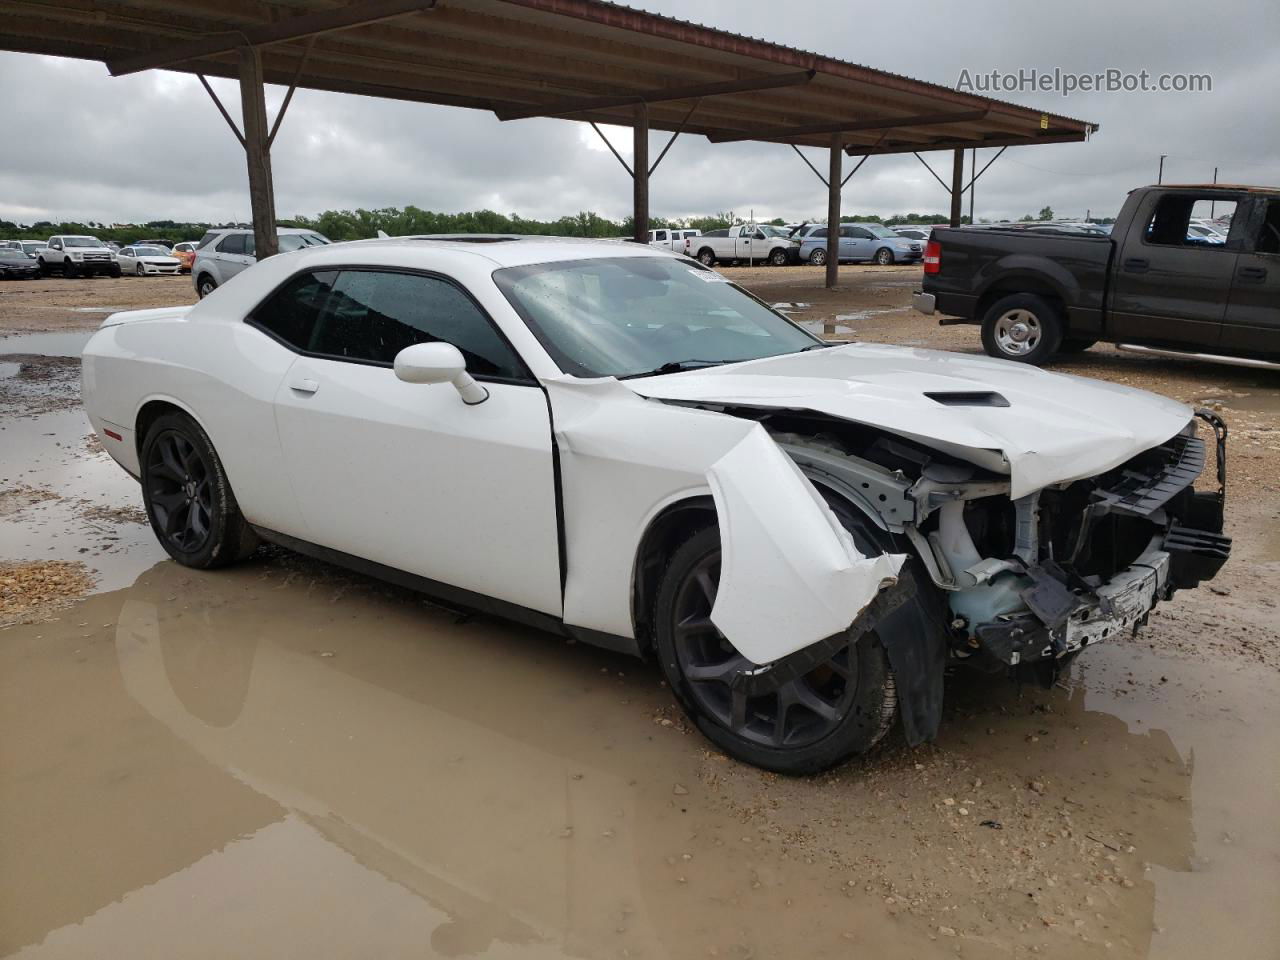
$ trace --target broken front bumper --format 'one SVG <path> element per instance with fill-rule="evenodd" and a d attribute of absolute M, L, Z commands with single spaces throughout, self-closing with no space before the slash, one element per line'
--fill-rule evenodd
<path fill-rule="evenodd" d="M 1205 466 L 1205 444 L 1190 432 L 1177 436 L 1161 448 L 1168 454 L 1162 469 L 1154 471 L 1123 470 L 1121 480 L 1109 489 L 1100 489 L 1082 521 L 1077 543 L 1083 543 L 1094 523 L 1104 515 L 1117 514 L 1158 519 L 1164 526 L 1136 559 L 1105 582 L 1087 581 L 1071 571 L 1071 564 L 1044 560 L 1025 571 L 1032 584 L 1021 595 L 1029 610 L 975 626 L 972 635 L 981 649 L 1009 666 L 1067 656 L 1093 644 L 1141 627 L 1156 604 L 1171 597 L 1175 590 L 1194 587 L 1216 575 L 1230 555 L 1231 539 L 1222 534 L 1225 499 L 1226 425 L 1218 416 L 1203 410 L 1196 414 L 1214 430 L 1218 490 L 1197 493 L 1191 485 Z"/>

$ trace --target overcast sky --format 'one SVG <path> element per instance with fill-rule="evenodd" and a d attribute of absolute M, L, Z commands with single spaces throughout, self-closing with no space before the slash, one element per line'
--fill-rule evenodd
<path fill-rule="evenodd" d="M 1209 73 L 1212 93 L 1001 93 L 1001 98 L 1102 124 L 1091 143 L 1011 148 L 978 183 L 976 215 L 992 219 L 1020 216 L 1049 204 L 1059 216 L 1114 215 L 1129 188 L 1155 180 L 1159 154 L 1165 153 L 1165 182 L 1208 182 L 1216 165 L 1221 181 L 1280 185 L 1280 116 L 1273 101 L 1280 86 L 1280 3 L 1265 0 L 1210 6 L 1199 0 L 1164 0 L 1148 3 L 1084 0 L 1063 3 L 921 0 L 876 4 L 829 0 L 781 4 L 774 0 L 634 0 L 633 5 L 953 87 L 964 71 L 1039 69 L 1090 73 L 1112 67 L 1128 71 Z M 111 221 L 248 219 L 247 184 L 242 151 L 194 77 L 158 71 L 112 80 L 101 63 L 0 53 L 0 218 L 25 222 L 66 219 Z M 550 119 L 501 123 L 485 112 L 299 91 L 272 153 L 280 217 L 326 210 L 412 205 L 447 212 L 486 208 L 536 219 L 589 210 L 618 219 L 630 213 L 630 185 L 624 172 L 587 125 Z M 760 217 L 813 218 L 825 212 L 825 189 L 787 146 L 760 144 L 713 145 L 689 135 L 675 144 L 651 182 L 652 215 L 675 217 L 731 210 Z M 842 209 L 847 213 L 942 212 L 948 198 L 931 175 L 909 156 L 871 158 L 845 189 Z M 214 81 L 235 116 L 239 102 L 234 83 Z M 620 151 L 630 153 L 630 131 L 611 130 Z M 932 154 L 931 161 L 944 176 L 950 154 Z M 272 116 L 284 89 L 267 91 Z M 651 151 L 654 156 L 667 135 L 655 132 Z"/>

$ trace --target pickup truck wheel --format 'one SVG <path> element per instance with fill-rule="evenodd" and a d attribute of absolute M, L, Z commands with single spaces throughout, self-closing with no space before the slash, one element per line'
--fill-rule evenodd
<path fill-rule="evenodd" d="M 774 266 L 783 266 L 787 264 L 789 259 L 788 252 L 782 248 L 776 248 L 769 254 L 768 262 Z"/>
<path fill-rule="evenodd" d="M 818 266 L 826 265 L 827 259 L 827 251 L 823 248 L 816 248 L 811 253 L 808 260 L 811 265 Z"/>
<path fill-rule="evenodd" d="M 716 259 L 714 252 L 709 248 L 703 248 L 698 252 L 697 259 L 705 266 L 710 267 L 715 265 Z"/>
<path fill-rule="evenodd" d="M 42 277 L 49 277 L 52 273 L 52 269 L 49 264 L 42 260 L 38 261 L 39 272 Z"/>
<path fill-rule="evenodd" d="M 197 285 L 197 291 L 199 298 L 203 299 L 212 293 L 217 287 L 217 283 L 207 273 L 200 276 Z"/>
<path fill-rule="evenodd" d="M 1047 362 L 1058 349 L 1062 341 L 1062 323 L 1057 309 L 1042 297 L 1032 294 L 1014 294 L 1002 298 L 992 304 L 987 311 L 982 324 L 982 342 L 986 353 L 992 357 L 1037 365 Z"/>
<path fill-rule="evenodd" d="M 78 271 L 72 261 L 68 258 L 64 260 L 63 267 L 63 276 L 68 279 L 74 278 L 78 275 Z"/>
<path fill-rule="evenodd" d="M 891 728 L 897 709 L 896 685 L 885 652 L 874 632 L 840 648 L 828 662 L 762 696 L 749 697 L 732 683 L 741 672 L 754 668 L 719 632 L 710 621 L 720 572 L 721 554 L 718 528 L 711 526 L 696 532 L 673 555 L 660 583 L 655 614 L 657 650 L 665 676 L 682 707 L 705 736 L 731 757 L 776 772 L 795 775 L 816 773 L 871 749 Z"/>
<path fill-rule="evenodd" d="M 1086 351 L 1097 343 L 1098 339 L 1080 338 L 1064 338 L 1058 350 L 1063 353 L 1078 353 Z"/>
<path fill-rule="evenodd" d="M 891 250 L 887 248 L 881 248 L 876 253 L 874 257 L 874 262 L 879 265 L 892 265 L 894 262 L 894 256 Z"/>
<path fill-rule="evenodd" d="M 199 569 L 209 569 L 233 563 L 248 556 L 257 547 L 257 538 L 243 518 L 218 455 L 203 428 L 187 414 L 175 412 L 162 415 L 149 427 L 141 450 L 143 499 L 150 523 L 162 546 L 178 564 Z"/>

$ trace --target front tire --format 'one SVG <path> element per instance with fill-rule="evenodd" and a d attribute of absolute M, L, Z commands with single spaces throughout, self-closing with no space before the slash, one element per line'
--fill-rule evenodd
<path fill-rule="evenodd" d="M 785 266 L 788 262 L 789 258 L 786 250 L 781 248 L 776 248 L 769 254 L 768 262 L 774 266 Z"/>
<path fill-rule="evenodd" d="M 1063 326 L 1059 312 L 1047 299 L 1034 294 L 1013 294 L 996 300 L 987 310 L 982 325 L 982 341 L 985 352 L 992 357 L 1039 366 L 1048 361 L 1057 351 L 1062 342 Z"/>
<path fill-rule="evenodd" d="M 108 271 L 109 275 L 114 278 L 118 278 L 122 276 L 122 269 L 118 263 L 112 263 Z"/>
<path fill-rule="evenodd" d="M 896 687 L 886 653 L 873 631 L 840 648 L 827 663 L 763 696 L 751 697 L 733 686 L 734 678 L 753 667 L 712 625 L 709 618 L 719 580 L 720 544 L 718 528 L 709 525 L 693 534 L 672 556 L 661 580 L 655 609 L 656 645 L 663 672 L 686 713 L 708 739 L 733 758 L 778 773 L 797 775 L 816 773 L 870 750 L 891 728 L 897 709 Z"/>
<path fill-rule="evenodd" d="M 879 265 L 883 266 L 892 265 L 894 262 L 894 256 L 891 250 L 887 248 L 881 248 L 876 253 L 874 257 L 874 262 Z"/>
<path fill-rule="evenodd" d="M 143 264 L 139 263 L 135 266 L 135 275 L 141 277 L 145 275 L 145 270 Z"/>
<path fill-rule="evenodd" d="M 64 260 L 63 269 L 64 278 L 71 279 L 77 277 L 78 272 L 72 261 L 69 258 Z"/>
<path fill-rule="evenodd" d="M 221 461 L 203 428 L 187 414 L 177 412 L 162 414 L 147 430 L 141 453 L 143 499 L 153 531 L 169 555 L 180 564 L 197 569 L 210 569 L 230 564 L 249 556 L 259 543 L 241 513 Z"/>

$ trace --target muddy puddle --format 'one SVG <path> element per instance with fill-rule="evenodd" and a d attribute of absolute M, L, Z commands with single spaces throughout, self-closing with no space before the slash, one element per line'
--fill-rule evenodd
<path fill-rule="evenodd" d="M 276 552 L 220 574 L 194 574 L 167 561 L 151 565 L 126 588 L 93 596 L 50 621 L 0 631 L 0 700 L 5 706 L 0 794 L 0 952 L 23 957 L 415 956 L 606 957 L 1024 957 L 1274 957 L 1280 934 L 1274 896 L 1280 850 L 1280 792 L 1280 745 L 1276 674 L 1186 663 L 1126 643 L 1093 651 L 1058 689 L 1018 691 L 1001 680 L 952 680 L 945 732 L 937 746 L 911 751 L 897 746 L 825 777 L 787 781 L 723 760 L 683 725 L 651 667 L 511 625 L 461 617 L 399 591 Z"/>

